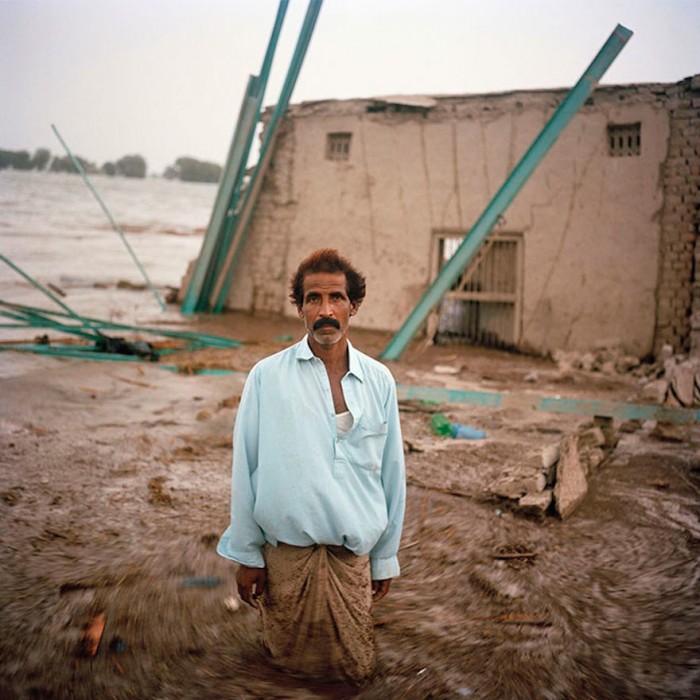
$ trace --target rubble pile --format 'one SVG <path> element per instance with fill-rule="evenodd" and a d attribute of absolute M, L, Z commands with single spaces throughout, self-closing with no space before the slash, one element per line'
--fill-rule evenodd
<path fill-rule="evenodd" d="M 574 370 L 590 372 L 600 372 L 607 375 L 631 374 L 639 379 L 639 398 L 656 404 L 688 408 L 700 406 L 700 357 L 689 358 L 685 355 L 675 353 L 670 345 L 663 346 L 655 362 L 643 362 L 637 357 L 625 353 L 621 343 L 613 342 L 602 345 L 591 351 L 583 353 L 572 351 L 556 350 L 552 356 L 557 365 L 560 374 L 565 375 Z"/>
<path fill-rule="evenodd" d="M 563 436 L 559 443 L 546 446 L 542 449 L 537 470 L 524 476 L 527 471 L 520 470 L 515 474 L 506 474 L 491 486 L 492 495 L 501 499 L 507 499 L 516 510 L 524 514 L 542 518 L 549 514 L 557 514 L 565 520 L 582 501 L 588 490 L 588 479 L 600 466 L 617 444 L 618 439 L 612 418 L 596 417 L 593 422 L 586 424 L 576 433 Z"/>
<path fill-rule="evenodd" d="M 566 373 L 573 370 L 581 370 L 589 372 L 601 372 L 608 375 L 633 373 L 639 376 L 644 376 L 650 365 L 644 365 L 638 357 L 625 353 L 621 342 L 616 341 L 598 345 L 594 350 L 585 352 L 559 350 L 553 351 L 552 358 L 557 363 L 560 373 Z"/>

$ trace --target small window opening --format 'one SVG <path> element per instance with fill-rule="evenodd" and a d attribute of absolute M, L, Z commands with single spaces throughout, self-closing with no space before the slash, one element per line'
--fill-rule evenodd
<path fill-rule="evenodd" d="M 340 132 L 338 133 L 330 133 L 327 135 L 326 154 L 326 159 L 330 160 L 339 161 L 349 160 L 350 148 L 352 134 L 348 132 Z"/>
<path fill-rule="evenodd" d="M 611 157 L 639 156 L 641 152 L 641 122 L 630 124 L 608 124 L 608 152 Z"/>

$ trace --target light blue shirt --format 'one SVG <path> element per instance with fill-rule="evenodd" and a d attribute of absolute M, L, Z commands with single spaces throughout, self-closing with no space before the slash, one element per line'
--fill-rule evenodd
<path fill-rule="evenodd" d="M 250 567 L 265 567 L 262 549 L 264 542 L 306 546 L 317 544 L 342 545 L 359 556 L 369 553 L 372 579 L 381 580 L 399 575 L 398 551 L 405 506 L 405 468 L 395 383 L 387 367 L 349 346 L 349 370 L 341 382 L 345 401 L 354 421 L 347 435 L 338 435 L 330 383 L 323 361 L 314 355 L 306 339 L 257 363 L 247 378 L 235 422 L 232 479 L 231 522 L 218 543 L 218 554 Z"/>

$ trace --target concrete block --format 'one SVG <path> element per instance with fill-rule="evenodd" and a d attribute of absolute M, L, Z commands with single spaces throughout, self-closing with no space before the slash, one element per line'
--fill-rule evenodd
<path fill-rule="evenodd" d="M 688 425 L 681 425 L 662 422 L 658 422 L 655 427 L 651 430 L 650 435 L 660 441 L 675 443 L 688 442 L 690 435 L 690 429 Z"/>
<path fill-rule="evenodd" d="M 580 451 L 590 448 L 605 446 L 606 440 L 603 430 L 599 427 L 596 426 L 588 429 L 582 432 L 578 435 L 578 447 Z"/>
<path fill-rule="evenodd" d="M 552 502 L 553 495 L 552 490 L 547 489 L 537 493 L 528 493 L 519 499 L 518 506 L 525 514 L 535 516 L 539 518 L 544 518 Z"/>
<path fill-rule="evenodd" d="M 544 490 L 546 486 L 546 477 L 542 472 L 528 475 L 516 474 L 506 476 L 494 483 L 491 488 L 492 493 L 500 497 L 512 500 L 517 500 L 527 493 L 535 493 Z"/>
<path fill-rule="evenodd" d="M 616 359 L 615 362 L 615 369 L 620 373 L 626 373 L 640 365 L 640 360 L 638 357 L 631 355 L 626 355 Z"/>
<path fill-rule="evenodd" d="M 641 397 L 644 399 L 650 400 L 658 404 L 662 404 L 665 398 L 668 387 L 668 381 L 661 379 L 647 383 L 643 388 L 641 392 Z"/>
<path fill-rule="evenodd" d="M 693 360 L 689 360 L 673 367 L 667 374 L 670 384 L 670 390 L 669 394 L 676 400 L 680 406 L 687 407 L 692 407 L 697 403 L 694 397 L 696 384 L 700 386 L 700 363 Z"/>
<path fill-rule="evenodd" d="M 577 446 L 577 436 L 566 436 L 562 441 L 560 459 L 557 466 L 557 479 L 553 494 L 557 511 L 562 519 L 568 518 L 582 501 L 587 493 L 588 487 L 584 468 L 580 461 Z"/>
<path fill-rule="evenodd" d="M 585 454 L 585 458 L 587 470 L 587 474 L 590 475 L 596 471 L 605 458 L 605 452 L 600 447 L 596 447 L 587 451 Z"/>
<path fill-rule="evenodd" d="M 560 456 L 560 444 L 551 444 L 542 448 L 542 465 L 543 469 L 547 470 L 551 467 L 556 464 Z"/>
<path fill-rule="evenodd" d="M 659 353 L 659 361 L 664 362 L 671 359 L 675 353 L 673 351 L 673 346 L 671 345 L 665 344 L 661 346 L 661 350 Z"/>
<path fill-rule="evenodd" d="M 512 500 L 519 500 L 526 492 L 526 490 L 518 480 L 505 477 L 491 485 L 491 492 L 498 497 L 505 498 Z"/>

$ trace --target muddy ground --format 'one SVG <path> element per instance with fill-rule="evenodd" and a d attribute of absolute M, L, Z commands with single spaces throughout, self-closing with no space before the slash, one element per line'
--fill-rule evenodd
<path fill-rule="evenodd" d="M 490 488 L 499 475 L 588 422 L 588 417 L 552 415 L 523 408 L 493 409 L 464 405 L 441 406 L 451 419 L 487 430 L 487 440 L 475 442 L 440 439 L 430 434 L 430 413 L 409 405 L 402 413 L 404 436 L 417 451 L 407 453 L 408 506 L 401 558 L 403 573 L 375 611 L 379 666 L 375 677 L 364 687 L 325 686 L 293 679 L 270 668 L 259 647 L 256 611 L 236 606 L 234 565 L 216 556 L 214 546 L 228 519 L 231 430 L 245 372 L 256 359 L 284 346 L 301 331 L 294 320 L 253 319 L 236 313 L 200 330 L 223 333 L 247 342 L 241 349 L 207 355 L 203 364 L 226 366 L 241 373 L 186 376 L 148 364 L 92 362 L 3 353 L 0 368 L 0 547 L 0 698 L 214 699 L 219 698 L 700 698 L 700 434 L 694 425 L 679 442 L 659 441 L 647 425 L 626 434 L 592 479 L 587 499 L 568 520 L 525 518 L 494 497 Z M 480 349 L 414 346 L 392 369 L 401 383 L 617 400 L 628 400 L 638 392 L 635 377 L 561 372 L 545 360 Z M 84 625 L 102 614 L 106 623 L 97 653 L 91 658 L 81 641 Z M 376 356 L 389 338 L 379 333 L 351 333 L 354 344 Z M 450 376 L 434 370 L 445 365 L 461 369 Z"/>

